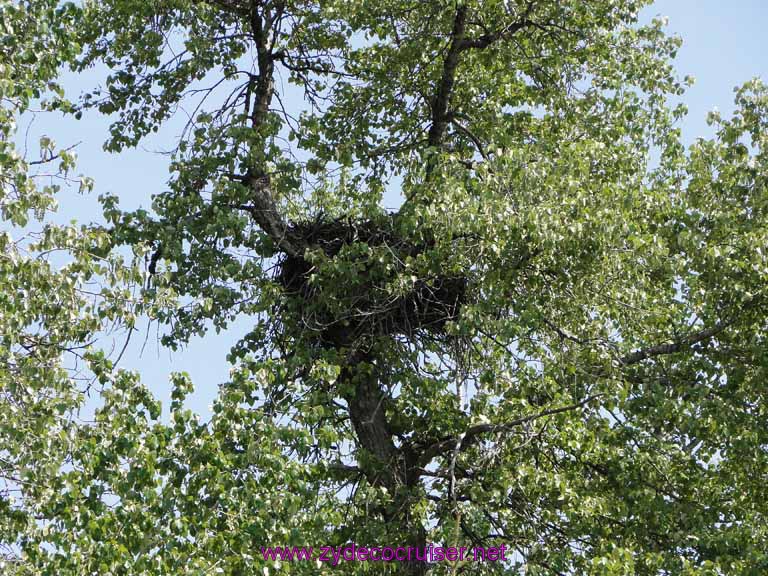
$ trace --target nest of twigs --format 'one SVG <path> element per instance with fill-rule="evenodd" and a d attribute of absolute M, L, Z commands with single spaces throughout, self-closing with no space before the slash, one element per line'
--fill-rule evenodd
<path fill-rule="evenodd" d="M 337 257 L 344 247 L 365 242 L 370 248 L 385 247 L 395 256 L 386 272 L 376 268 L 376 262 L 361 256 L 355 282 L 333 287 L 333 297 L 337 305 L 333 311 L 322 303 L 328 293 L 309 280 L 316 268 L 303 257 L 285 256 L 278 266 L 276 278 L 285 291 L 287 304 L 303 329 L 317 331 L 323 344 L 335 347 L 350 346 L 364 338 L 388 335 L 403 335 L 412 337 L 421 332 L 428 332 L 434 336 L 444 333 L 446 323 L 457 319 L 466 295 L 466 277 L 437 275 L 414 278 L 407 291 L 394 295 L 386 286 L 403 271 L 407 257 L 415 257 L 434 246 L 434 241 L 429 238 L 416 242 L 401 237 L 396 230 L 392 216 L 376 221 L 355 221 L 344 219 L 320 219 L 292 224 L 289 231 L 291 238 L 301 239 L 302 245 L 322 250 L 328 258 Z"/>

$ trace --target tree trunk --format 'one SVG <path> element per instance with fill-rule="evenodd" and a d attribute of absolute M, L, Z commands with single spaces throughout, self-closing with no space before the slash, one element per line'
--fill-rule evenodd
<path fill-rule="evenodd" d="M 426 531 L 419 521 L 413 518 L 410 502 L 402 503 L 402 498 L 408 499 L 408 492 L 419 484 L 420 475 L 417 461 L 406 449 L 396 446 L 386 418 L 386 404 L 390 399 L 381 387 L 372 356 L 367 352 L 357 352 L 350 357 L 340 376 L 341 384 L 348 391 L 345 395 L 350 417 L 358 440 L 358 447 L 366 452 L 365 457 L 357 460 L 368 482 L 376 486 L 384 486 L 393 499 L 382 513 L 382 519 L 392 527 L 391 533 L 407 536 L 397 536 L 404 541 L 381 543 L 393 547 L 408 547 L 422 551 L 426 548 Z M 397 561 L 398 568 L 397 573 L 407 576 L 422 576 L 428 574 L 429 566 L 425 560 L 417 560 L 413 551 L 410 560 Z"/>

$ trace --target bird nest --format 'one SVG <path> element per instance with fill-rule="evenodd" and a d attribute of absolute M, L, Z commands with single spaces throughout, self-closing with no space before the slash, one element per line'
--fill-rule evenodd
<path fill-rule="evenodd" d="M 367 338 L 388 335 L 414 336 L 418 333 L 429 333 L 433 336 L 444 334 L 446 323 L 457 319 L 466 297 L 467 282 L 465 276 L 437 275 L 408 276 L 406 286 L 393 291 L 392 286 L 404 274 L 406 261 L 417 257 L 434 246 L 434 239 L 428 238 L 415 242 L 402 237 L 396 229 L 394 216 L 387 216 L 378 220 L 356 221 L 345 219 L 321 219 L 291 224 L 288 234 L 310 249 L 321 250 L 328 262 L 342 257 L 354 276 L 338 282 L 317 282 L 318 266 L 305 257 L 285 255 L 277 267 L 276 279 L 285 292 L 285 311 L 294 316 L 293 325 L 319 333 L 323 346 L 346 347 Z M 383 248 L 391 255 L 387 267 L 369 255 Z M 350 249 L 363 244 L 370 250 L 358 252 Z"/>

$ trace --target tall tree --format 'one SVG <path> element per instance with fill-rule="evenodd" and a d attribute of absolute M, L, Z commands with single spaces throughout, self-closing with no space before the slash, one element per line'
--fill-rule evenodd
<path fill-rule="evenodd" d="M 739 90 L 734 118 L 711 117 L 718 136 L 684 149 L 676 123 L 686 112 L 668 102 L 685 91 L 671 64 L 680 40 L 665 36 L 661 22 L 637 23 L 642 1 L 456 1 L 108 0 L 77 8 L 75 70 L 101 63 L 110 70 L 104 89 L 90 91 L 71 111 L 116 114 L 106 148 L 118 154 L 184 111 L 190 118 L 174 149 L 169 187 L 154 194 L 153 211 L 121 212 L 117 197 L 103 197 L 110 246 L 147 254 L 146 311 L 168 328 L 162 342 L 171 347 L 244 316 L 254 328 L 231 352 L 232 380 L 222 387 L 211 425 L 198 425 L 179 406 L 189 382 L 177 376 L 173 425 L 151 424 L 156 409 L 134 418 L 138 404 L 153 405 L 133 378 L 121 373 L 119 388 L 130 392 L 109 395 L 99 425 L 78 431 L 81 449 L 76 486 L 108 486 L 121 497 L 109 514 L 97 489 L 89 507 L 57 534 L 55 546 L 81 554 L 53 559 L 74 574 L 109 549 L 107 569 L 117 573 L 183 573 L 188 567 L 230 574 L 318 572 L 323 564 L 264 561 L 256 550 L 266 545 L 339 545 L 508 547 L 505 562 L 347 562 L 335 568 L 348 573 L 475 574 L 756 574 L 768 568 L 765 483 L 768 461 L 765 405 L 768 212 L 768 91 L 756 80 Z M 112 455 L 90 466 L 94 445 Z M 139 527 L 129 537 L 122 532 L 128 517 Z M 129 440 L 107 449 L 113 432 Z"/>

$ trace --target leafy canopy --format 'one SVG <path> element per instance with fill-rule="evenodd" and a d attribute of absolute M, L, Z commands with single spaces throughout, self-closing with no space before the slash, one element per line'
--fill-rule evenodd
<path fill-rule="evenodd" d="M 4 54 L 2 89 L 16 107 L 3 115 L 2 159 L 14 172 L 3 180 L 3 216 L 11 224 L 24 227 L 29 210 L 50 208 L 54 191 L 29 185 L 28 164 L 9 151 L 13 116 L 47 88 L 48 107 L 76 115 L 98 112 L 114 118 L 105 148 L 117 155 L 184 113 L 189 119 L 173 148 L 170 182 L 154 191 L 152 211 L 122 211 L 117 196 L 102 195 L 105 223 L 76 230 L 50 228 L 31 254 L 65 248 L 76 263 L 58 271 L 31 255 L 3 257 L 2 363 L 6 490 L 1 538 L 20 573 L 81 574 L 314 574 L 332 570 L 327 564 L 264 561 L 260 546 L 382 545 L 509 546 L 507 563 L 344 563 L 333 570 L 349 573 L 456 574 L 758 574 L 768 568 L 765 479 L 768 463 L 765 417 L 768 170 L 768 90 L 757 80 L 738 88 L 733 118 L 709 117 L 717 136 L 684 148 L 677 125 L 686 108 L 669 104 L 686 88 L 670 64 L 681 41 L 665 35 L 662 21 L 638 24 L 639 0 L 452 1 L 110 0 L 60 6 L 54 2 L 2 3 L 6 35 L 23 49 Z M 192 385 L 187 375 L 174 375 L 170 421 L 138 375 L 121 371 L 94 345 L 82 353 L 89 374 L 103 385 L 94 422 L 69 420 L 83 401 L 61 358 L 115 322 L 132 330 L 137 315 L 147 315 L 165 328 L 163 343 L 172 348 L 245 317 L 254 329 L 230 351 L 231 380 L 221 386 L 210 422 L 202 422 L 182 404 Z M 82 72 L 96 64 L 108 70 L 105 84 L 71 103 L 52 82 L 60 63 Z M 78 300 L 91 280 L 101 285 L 96 304 Z M 56 307 L 52 295 L 74 302 Z"/>

